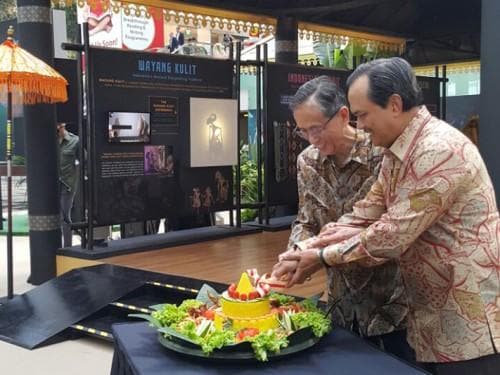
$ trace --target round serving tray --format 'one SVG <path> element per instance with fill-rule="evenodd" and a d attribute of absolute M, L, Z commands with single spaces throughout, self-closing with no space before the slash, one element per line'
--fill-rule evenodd
<path fill-rule="evenodd" d="M 168 338 L 164 337 L 164 334 L 159 332 L 158 337 L 159 342 L 165 347 L 175 352 L 192 357 L 197 357 L 210 360 L 221 361 L 236 361 L 240 362 L 243 360 L 258 361 L 251 346 L 250 342 L 245 341 L 237 344 L 226 346 L 220 349 L 217 349 L 208 355 L 203 352 L 200 346 L 184 340 L 171 336 Z M 268 352 L 268 359 L 271 360 L 280 358 L 308 349 L 317 343 L 321 339 L 313 335 L 310 328 L 305 328 L 295 332 L 288 336 L 289 344 L 286 348 L 281 349 L 279 353 Z"/>

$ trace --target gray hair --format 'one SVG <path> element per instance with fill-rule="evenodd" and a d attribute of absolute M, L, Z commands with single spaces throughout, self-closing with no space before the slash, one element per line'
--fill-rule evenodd
<path fill-rule="evenodd" d="M 291 100 L 289 106 L 292 111 L 294 111 L 301 105 L 310 100 L 317 104 L 320 110 L 325 117 L 330 117 L 341 107 L 347 104 L 345 96 L 341 89 L 340 90 L 330 77 L 324 75 L 315 78 L 303 84 L 297 91 Z"/>
<path fill-rule="evenodd" d="M 402 98 L 404 112 L 423 103 L 422 94 L 411 65 L 403 59 L 398 57 L 390 58 L 378 59 L 359 65 L 348 78 L 347 83 L 347 92 L 349 92 L 350 86 L 359 78 L 366 75 L 369 81 L 368 98 L 374 103 L 381 107 L 385 108 L 391 95 L 396 94 Z"/>

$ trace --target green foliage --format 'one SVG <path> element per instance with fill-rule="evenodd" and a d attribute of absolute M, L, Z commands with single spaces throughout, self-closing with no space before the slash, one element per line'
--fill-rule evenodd
<path fill-rule="evenodd" d="M 366 43 L 353 39 L 345 47 L 336 47 L 330 42 L 325 43 L 318 41 L 314 41 L 313 48 L 315 54 L 320 61 L 322 66 L 331 68 L 352 70 L 354 68 L 353 59 L 355 57 L 358 63 L 362 59 L 368 61 L 376 58 L 396 56 L 395 54 L 385 50 L 381 50 L 376 42 L 372 42 Z"/>
<path fill-rule="evenodd" d="M 258 175 L 256 159 L 256 145 L 251 145 L 251 148 L 247 145 L 243 145 L 240 149 L 241 173 L 241 189 L 242 203 L 253 203 L 258 201 Z M 258 213 L 258 211 L 254 209 L 242 209 L 241 216 L 242 222 L 250 221 L 255 219 Z"/>
<path fill-rule="evenodd" d="M 257 166 L 255 161 L 249 159 L 249 153 L 246 149 L 249 147 L 245 145 L 245 146 L 241 148 L 240 154 L 241 160 L 241 180 L 242 202 L 247 203 L 256 202 L 258 199 L 258 188 L 257 179 L 258 175 Z"/>
<path fill-rule="evenodd" d="M 336 48 L 334 51 L 334 64 L 333 68 L 338 69 L 348 69 L 348 63 L 346 57 L 343 52 L 340 48 Z"/>
<path fill-rule="evenodd" d="M 193 320 L 184 320 L 179 323 L 176 327 L 177 331 L 191 340 L 196 342 L 198 336 L 196 333 L 197 326 Z"/>
<path fill-rule="evenodd" d="M 1 0 L 0 3 L 0 21 L 4 21 L 8 20 L 15 19 L 17 15 L 16 0 Z M 3 41 L 7 35 L 1 35 Z"/>
<path fill-rule="evenodd" d="M 21 155 L 13 155 L 12 160 L 13 165 L 16 165 L 21 166 L 25 165 L 25 157 Z"/>
<path fill-rule="evenodd" d="M 190 299 L 186 299 L 188 300 L 184 300 L 180 306 L 178 308 L 180 311 L 185 312 L 187 313 L 189 310 L 194 308 L 194 309 L 198 308 L 203 305 L 203 302 L 196 300 Z"/>
<path fill-rule="evenodd" d="M 235 331 L 222 331 L 217 329 L 210 332 L 204 337 L 198 339 L 198 342 L 201 347 L 203 352 L 208 355 L 215 349 L 220 349 L 224 346 L 234 343 L 235 339 Z"/>
<path fill-rule="evenodd" d="M 300 312 L 295 314 L 291 316 L 292 323 L 296 330 L 298 330 L 307 327 L 311 327 L 313 332 L 316 337 L 321 337 L 327 333 L 331 330 L 331 320 L 327 317 L 325 317 L 323 313 L 319 311 L 313 311 L 311 312 Z"/>
<path fill-rule="evenodd" d="M 163 310 L 160 311 L 156 311 L 151 314 L 153 318 L 159 321 L 162 326 L 170 327 L 172 325 L 176 324 L 186 317 L 188 316 L 187 312 L 180 309 L 174 304 L 165 304 Z"/>
<path fill-rule="evenodd" d="M 174 338 L 200 346 L 203 352 L 208 355 L 216 349 L 220 349 L 225 346 L 235 346 L 245 342 L 250 342 L 256 358 L 260 361 L 267 361 L 270 353 L 278 353 L 289 345 L 288 336 L 298 329 L 310 327 L 315 336 L 320 337 L 329 332 L 331 328 L 330 318 L 324 316 L 323 312 L 310 304 L 304 304 L 303 307 L 312 306 L 312 310 L 295 313 L 291 310 L 283 313 L 288 320 L 288 329 L 278 328 L 257 332 L 256 336 L 246 335 L 240 336 L 246 329 L 237 332 L 231 328 L 217 329 L 212 319 L 198 315 L 200 311 L 191 311 L 198 309 L 207 309 L 201 301 L 189 299 L 184 301 L 178 306 L 171 304 L 162 304 L 150 306 L 154 311 L 151 315 L 143 314 L 130 314 L 129 316 L 147 320 L 154 327 L 168 340 Z M 293 297 L 273 293 L 273 298 L 283 301 L 294 301 Z"/>
<path fill-rule="evenodd" d="M 68 42 L 77 43 L 78 29 L 79 26 L 77 22 L 77 2 L 75 1 L 70 5 L 66 6 L 57 2 L 53 6 L 54 9 L 64 10 L 66 14 L 66 22 L 67 34 Z"/>
<path fill-rule="evenodd" d="M 281 294 L 275 292 L 271 292 L 269 295 L 270 300 L 273 300 L 277 302 L 278 306 L 281 306 L 290 304 L 294 302 L 295 302 L 295 297 Z"/>
<path fill-rule="evenodd" d="M 334 52 L 335 48 L 333 44 L 329 42 L 325 43 L 315 40 L 313 43 L 313 50 L 316 56 L 319 60 L 321 65 L 325 67 L 334 67 Z"/>
<path fill-rule="evenodd" d="M 279 334 L 272 330 L 268 330 L 258 334 L 257 336 L 247 339 L 250 341 L 255 354 L 256 358 L 261 361 L 268 361 L 268 352 L 277 353 L 283 348 L 287 347 L 289 343 L 287 337 Z"/>

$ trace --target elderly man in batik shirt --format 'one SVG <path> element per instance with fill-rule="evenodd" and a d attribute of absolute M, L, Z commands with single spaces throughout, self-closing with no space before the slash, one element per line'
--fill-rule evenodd
<path fill-rule="evenodd" d="M 352 211 L 353 204 L 364 197 L 377 177 L 382 157 L 382 148 L 373 147 L 367 134 L 349 125 L 349 112 L 346 106 L 345 96 L 328 77 L 322 76 L 306 83 L 298 90 L 291 103 L 291 107 L 297 124 L 297 134 L 313 143 L 299 155 L 297 164 L 298 169 L 299 210 L 289 241 L 289 249 L 297 243 L 318 234 L 322 226 L 337 219 L 345 213 Z M 328 269 L 329 303 L 338 302 L 332 314 L 334 322 L 347 328 L 353 329 L 390 352 L 406 359 L 413 359 L 414 354 L 406 342 L 406 325 L 407 305 L 398 265 L 394 262 L 390 262 L 380 267 L 372 268 L 364 268 L 357 265 L 344 265 Z"/>
<path fill-rule="evenodd" d="M 407 62 L 399 58 L 374 60 L 359 66 L 348 80 L 348 94 L 352 112 L 357 116 L 359 126 L 372 133 L 373 143 L 387 148 L 378 179 L 365 198 L 354 205 L 353 212 L 328 225 L 319 236 L 299 244 L 302 250 L 281 255 L 281 259 L 298 261 L 291 284 L 299 283 L 321 267 L 321 263 L 329 267 L 344 264 L 362 264 L 369 267 L 398 259 L 407 293 L 410 311 L 408 317 L 408 341 L 415 350 L 418 361 L 435 374 L 496 374 L 500 373 L 500 240 L 500 222 L 494 190 L 486 168 L 476 146 L 458 130 L 431 115 L 425 106 L 421 106 L 420 91 L 411 67 Z M 274 271 L 276 276 L 291 270 Z"/>

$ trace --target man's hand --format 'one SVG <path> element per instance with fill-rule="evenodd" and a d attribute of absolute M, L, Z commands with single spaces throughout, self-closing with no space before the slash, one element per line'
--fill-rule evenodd
<path fill-rule="evenodd" d="M 324 247 L 331 245 L 336 244 L 353 237 L 358 234 L 362 232 L 364 228 L 357 227 L 344 225 L 333 225 L 328 228 L 324 227 L 324 229 L 318 236 L 306 245 L 311 248 Z"/>
<path fill-rule="evenodd" d="M 277 280 L 285 280 L 290 281 L 298 265 L 298 261 L 294 260 L 286 261 L 284 259 L 288 254 L 292 254 L 298 251 L 291 249 L 281 253 L 278 257 L 278 262 L 274 265 L 272 270 L 271 277 Z"/>
<path fill-rule="evenodd" d="M 305 250 L 301 251 L 286 252 L 280 255 L 281 262 L 296 262 L 296 266 L 295 271 L 290 279 L 289 279 L 286 287 L 289 288 L 296 284 L 301 284 L 310 279 L 310 276 L 320 270 L 322 266 L 319 256 L 319 249 L 315 248 L 310 248 Z"/>

